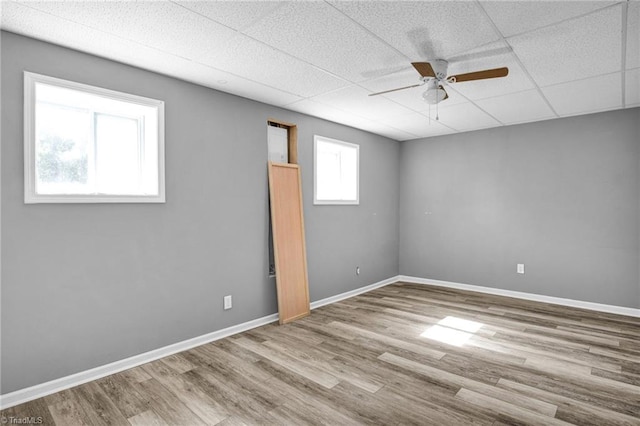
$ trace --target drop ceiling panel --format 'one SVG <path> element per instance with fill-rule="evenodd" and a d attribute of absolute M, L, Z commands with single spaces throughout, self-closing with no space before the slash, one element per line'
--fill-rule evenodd
<path fill-rule="evenodd" d="M 586 16 L 508 39 L 515 52 L 539 86 L 544 86 L 619 71 L 621 66 L 621 7 L 617 5 L 593 13 Z"/>
<path fill-rule="evenodd" d="M 640 106 L 640 68 L 637 68 L 633 70 L 626 71 L 625 84 L 625 101 L 627 107 Z"/>
<path fill-rule="evenodd" d="M 446 59 L 450 56 L 499 38 L 488 19 L 486 19 L 475 2 L 399 1 L 395 2 L 373 1 L 335 1 L 331 4 L 400 51 L 412 61 L 442 58 Z"/>
<path fill-rule="evenodd" d="M 32 2 L 22 3 L 39 10 L 116 36 L 149 47 L 190 59 L 215 56 L 216 50 L 215 45 L 200 42 L 204 40 L 215 40 L 217 44 L 223 45 L 237 35 L 235 31 L 169 2 L 94 2 L 67 2 L 54 1 L 50 2 Z"/>
<path fill-rule="evenodd" d="M 334 90 L 349 85 L 350 83 L 328 73 L 243 35 L 239 34 L 224 46 L 217 54 L 215 59 L 208 64 L 248 79 L 258 79 L 262 83 L 302 97 L 308 97 Z"/>
<path fill-rule="evenodd" d="M 389 138 L 394 140 L 401 141 L 415 139 L 419 136 L 411 134 L 401 129 L 394 127 L 384 125 L 378 122 L 371 122 L 371 128 L 373 132 Z M 357 125 L 353 127 L 358 127 Z"/>
<path fill-rule="evenodd" d="M 13 31 L 20 34 L 26 34 L 37 37 L 42 40 L 60 44 L 73 49 L 89 52 L 99 51 L 103 57 L 147 69 L 163 72 L 159 69 L 167 58 L 171 56 L 157 50 L 123 39 L 119 37 L 50 15 L 50 14 L 29 8 L 17 3 L 7 2 L 2 4 L 2 26 L 3 30 Z M 185 64 L 191 65 L 191 61 L 182 59 Z M 66 68 L 63 64 L 59 64 L 61 68 Z"/>
<path fill-rule="evenodd" d="M 313 100 L 326 105 L 373 120 L 376 120 L 386 116 L 394 116 L 410 113 L 411 110 L 392 101 L 381 96 L 369 97 L 369 91 L 357 86 L 351 86 L 332 92 L 314 97 Z"/>
<path fill-rule="evenodd" d="M 309 99 L 304 99 L 297 102 L 287 105 L 286 108 L 309 115 L 314 116 L 338 123 L 357 128 L 367 128 L 368 131 L 397 140 L 404 140 L 417 138 L 416 136 L 400 129 L 389 126 L 376 121 L 369 120 L 364 118 L 314 101 Z"/>
<path fill-rule="evenodd" d="M 556 23 L 588 13 L 615 3 L 617 1 L 547 1 L 543 2 L 537 1 L 488 1 L 480 0 L 482 6 L 505 37 L 530 31 L 545 26 Z"/>
<path fill-rule="evenodd" d="M 400 128 L 413 135 L 413 138 L 416 138 L 454 133 L 455 131 L 445 126 L 438 121 L 435 120 L 435 114 L 432 114 L 431 120 L 427 115 L 417 113 L 413 113 L 400 116 L 384 118 L 380 120 L 381 123 Z"/>
<path fill-rule="evenodd" d="M 453 129 L 460 131 L 466 131 L 498 126 L 500 123 L 483 111 L 471 103 L 465 103 L 456 105 L 448 106 L 443 105 L 438 108 L 439 121 L 443 124 Z"/>
<path fill-rule="evenodd" d="M 284 4 L 284 2 L 276 1 L 208 1 L 197 0 L 193 1 L 176 1 L 175 3 L 204 16 L 214 21 L 239 31 L 245 29 L 265 16 Z"/>
<path fill-rule="evenodd" d="M 631 2 L 628 4 L 627 17 L 627 35 L 626 58 L 626 69 L 631 69 L 640 67 L 640 2 Z"/>
<path fill-rule="evenodd" d="M 63 45 L 70 48 L 92 53 L 98 52 L 100 56 L 216 89 L 279 106 L 298 101 L 300 97 L 267 86 L 184 58 L 173 55 L 129 41 L 102 31 L 93 29 L 13 2 L 2 3 L 2 29 L 27 34 L 43 40 Z M 65 68 L 64 64 L 59 64 L 61 68 Z"/>
<path fill-rule="evenodd" d="M 400 130 L 392 129 L 391 131 L 387 131 L 383 133 L 379 133 L 382 135 L 391 139 L 398 141 L 403 141 L 415 139 L 417 138 L 413 135 L 410 135 Z"/>
<path fill-rule="evenodd" d="M 452 75 L 495 68 L 508 67 L 510 73 L 505 77 L 492 79 L 471 81 L 453 84 L 454 89 L 469 99 L 474 100 L 497 96 L 521 91 L 534 88 L 534 84 L 524 72 L 510 48 L 505 42 L 501 41 L 484 46 L 479 49 L 474 49 L 460 56 L 461 60 L 450 63 L 449 68 L 449 75 Z"/>
<path fill-rule="evenodd" d="M 239 96 L 276 106 L 283 106 L 302 99 L 301 97 L 277 89 L 252 80 L 245 79 L 241 77 L 208 67 L 202 67 L 196 70 L 182 71 L 186 76 L 177 78 L 183 78 L 189 81 Z"/>
<path fill-rule="evenodd" d="M 401 63 L 404 59 L 400 54 L 326 3 L 322 2 L 289 2 L 245 31 L 246 34 L 303 60 L 316 65 L 351 81 L 363 81 L 362 73 L 375 69 L 381 69 Z"/>
<path fill-rule="evenodd" d="M 621 90 L 621 73 L 614 73 L 614 74 L 565 83 L 542 88 L 543 93 L 560 116 L 565 116 L 602 111 L 621 107 L 622 97 Z"/>
<path fill-rule="evenodd" d="M 504 95 L 477 101 L 478 106 L 505 124 L 513 124 L 555 118 L 556 116 L 540 94 L 537 89 Z"/>
<path fill-rule="evenodd" d="M 303 99 L 286 105 L 286 108 L 294 111 L 339 123 L 344 124 L 346 123 L 346 118 L 352 114 L 342 110 L 323 104 L 314 101 L 310 99 Z M 356 118 L 362 118 L 361 116 Z"/>

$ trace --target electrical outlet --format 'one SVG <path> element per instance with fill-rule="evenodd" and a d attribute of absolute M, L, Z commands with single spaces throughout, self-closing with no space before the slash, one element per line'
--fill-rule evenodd
<path fill-rule="evenodd" d="M 232 308 L 232 296 L 230 295 L 226 296 L 225 295 L 223 301 L 224 309 L 225 310 L 227 310 Z"/>
<path fill-rule="evenodd" d="M 358 265 L 356 268 L 356 275 L 359 275 L 360 273 L 360 268 Z"/>
<path fill-rule="evenodd" d="M 517 273 L 520 274 L 525 274 L 525 265 L 523 264 L 517 264 Z"/>

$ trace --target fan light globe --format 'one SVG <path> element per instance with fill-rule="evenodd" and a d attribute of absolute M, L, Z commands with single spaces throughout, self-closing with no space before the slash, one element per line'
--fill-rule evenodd
<path fill-rule="evenodd" d="M 436 104 L 442 101 L 446 97 L 446 93 L 442 88 L 438 88 L 436 89 L 429 89 L 424 92 L 422 96 L 425 101 L 429 104 Z"/>

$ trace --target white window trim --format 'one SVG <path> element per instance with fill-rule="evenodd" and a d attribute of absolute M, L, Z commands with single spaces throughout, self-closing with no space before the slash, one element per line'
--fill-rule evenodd
<path fill-rule="evenodd" d="M 162 101 L 89 85 L 25 71 L 24 76 L 24 198 L 25 204 L 42 203 L 166 203 L 165 190 L 164 116 L 164 102 Z M 158 112 L 158 195 L 150 195 L 68 194 L 36 194 L 35 187 L 35 83 L 42 83 L 85 92 L 115 100 L 135 103 L 151 107 L 157 108 Z"/>
<path fill-rule="evenodd" d="M 360 146 L 356 144 L 346 142 L 326 137 L 318 135 L 314 135 L 314 156 L 313 160 L 314 170 L 314 205 L 359 205 L 359 150 Z M 356 149 L 356 200 L 317 200 L 317 186 L 318 182 L 317 173 L 317 146 L 319 140 L 350 147 Z"/>

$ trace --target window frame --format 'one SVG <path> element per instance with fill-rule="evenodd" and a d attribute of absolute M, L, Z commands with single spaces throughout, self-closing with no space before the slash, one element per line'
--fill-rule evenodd
<path fill-rule="evenodd" d="M 24 204 L 50 203 L 166 203 L 165 189 L 164 101 L 126 93 L 31 72 L 24 70 Z M 38 83 L 74 90 L 114 100 L 155 108 L 157 112 L 158 186 L 158 194 L 147 195 L 103 194 L 38 194 L 36 190 L 35 111 L 36 107 L 35 88 Z"/>
<path fill-rule="evenodd" d="M 318 135 L 314 135 L 314 156 L 313 160 L 314 172 L 314 199 L 313 201 L 314 205 L 359 205 L 359 173 L 360 157 L 359 152 L 360 146 L 357 144 L 347 142 Z M 326 142 L 344 146 L 351 148 L 355 148 L 356 152 L 356 196 L 355 200 L 318 200 L 317 196 L 318 182 L 318 166 L 317 162 L 318 154 L 318 142 Z"/>

